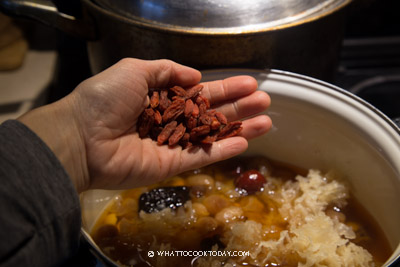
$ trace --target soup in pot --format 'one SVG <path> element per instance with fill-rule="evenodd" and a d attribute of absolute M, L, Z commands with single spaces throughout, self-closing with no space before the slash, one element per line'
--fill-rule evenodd
<path fill-rule="evenodd" d="M 104 253 L 116 262 L 124 266 L 300 266 L 371 266 L 380 266 L 388 259 L 392 251 L 382 231 L 374 220 L 352 196 L 346 183 L 332 173 L 323 173 L 316 169 L 305 170 L 284 164 L 273 162 L 263 157 L 238 157 L 173 177 L 155 185 L 127 190 L 116 197 L 100 217 L 92 231 L 92 237 Z"/>

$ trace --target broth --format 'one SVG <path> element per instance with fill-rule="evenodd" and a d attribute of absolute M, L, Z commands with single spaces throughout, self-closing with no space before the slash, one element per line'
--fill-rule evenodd
<path fill-rule="evenodd" d="M 354 198 L 350 198 L 348 204 L 343 211 L 347 218 L 349 222 L 361 222 L 362 227 L 359 231 L 358 236 L 362 236 L 356 243 L 368 250 L 374 257 L 377 266 L 383 265 L 393 252 L 390 247 L 389 242 L 377 222 L 359 202 Z"/>
<path fill-rule="evenodd" d="M 92 230 L 93 239 L 107 256 L 122 265 L 133 266 L 208 266 L 214 260 L 233 266 L 297 266 L 298 262 L 304 263 L 305 258 L 296 252 L 284 253 L 265 261 L 262 254 L 250 257 L 191 257 L 168 254 L 161 256 L 149 257 L 147 252 L 151 250 L 155 252 L 162 251 L 224 251 L 224 249 L 256 251 L 262 243 L 268 244 L 269 241 L 277 243 L 293 224 L 282 212 L 282 207 L 275 195 L 279 195 L 281 189 L 293 184 L 296 189 L 295 179 L 297 175 L 306 176 L 309 171 L 285 164 L 271 161 L 262 157 L 238 157 L 173 177 L 156 185 L 124 191 L 103 213 Z M 372 255 L 374 264 L 378 266 L 383 264 L 389 257 L 392 252 L 386 238 L 376 222 L 357 201 L 349 195 L 347 199 L 331 203 L 323 210 L 328 217 L 340 221 L 355 232 L 356 238 L 352 239 L 353 243 L 366 249 Z M 146 210 L 141 205 L 140 199 L 150 191 L 173 187 L 177 190 L 189 190 L 189 200 L 174 207 L 156 210 Z M 238 177 L 249 170 L 256 170 L 268 180 L 258 192 L 252 192 L 237 188 Z M 261 235 L 257 235 L 254 240 L 246 241 L 254 229 L 258 229 L 262 226 Z M 247 230 L 237 235 L 231 234 L 241 227 Z M 331 178 L 323 176 L 325 180 Z"/>

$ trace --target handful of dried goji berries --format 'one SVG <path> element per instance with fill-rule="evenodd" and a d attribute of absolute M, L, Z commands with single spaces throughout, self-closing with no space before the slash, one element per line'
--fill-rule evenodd
<path fill-rule="evenodd" d="M 187 89 L 177 86 L 167 89 L 155 89 L 149 90 L 150 104 L 139 117 L 138 126 L 138 133 L 141 138 L 149 137 L 157 141 L 158 146 L 168 142 L 169 146 L 179 145 L 185 148 L 195 145 L 210 144 L 218 140 L 237 135 L 242 129 L 240 121 L 228 122 L 226 118 L 222 113 L 210 108 L 209 100 L 200 94 L 203 87 L 202 85 L 196 85 Z"/>

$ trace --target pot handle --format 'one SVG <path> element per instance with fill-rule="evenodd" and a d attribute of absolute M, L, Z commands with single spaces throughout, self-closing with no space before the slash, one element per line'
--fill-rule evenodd
<path fill-rule="evenodd" d="M 76 37 L 88 40 L 92 40 L 96 39 L 96 36 L 93 24 L 89 19 L 83 20 L 71 15 L 66 14 L 60 11 L 51 1 L 37 0 L 28 1 L 24 0 L 0 0 L 0 10 L 6 14 L 12 16 L 24 17 L 38 21 L 46 25 L 53 27 L 73 36 Z"/>

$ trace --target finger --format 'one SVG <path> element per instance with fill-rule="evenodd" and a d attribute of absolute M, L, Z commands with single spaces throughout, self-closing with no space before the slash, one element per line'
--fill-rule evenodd
<path fill-rule="evenodd" d="M 184 86 L 182 87 L 193 85 L 199 83 L 201 78 L 201 73 L 194 69 L 174 62 L 169 60 L 161 60 L 147 61 L 135 59 L 128 59 L 129 62 L 135 70 L 141 70 L 145 79 L 148 84 L 149 88 L 165 87 L 177 85 Z"/>
<path fill-rule="evenodd" d="M 253 139 L 266 133 L 269 131 L 272 125 L 271 119 L 265 115 L 261 115 L 256 117 L 243 121 L 243 129 L 238 136 L 231 137 L 217 141 L 207 148 L 197 146 L 189 149 L 182 150 L 182 155 L 180 158 L 179 163 L 181 163 L 181 172 L 195 168 L 199 168 L 213 163 L 219 161 L 227 159 L 238 155 L 246 150 L 248 146 L 247 140 Z"/>
<path fill-rule="evenodd" d="M 247 117 L 251 116 L 264 111 L 269 107 L 271 102 L 270 98 L 268 94 L 262 91 L 256 91 L 256 92 L 230 103 L 223 104 L 222 106 L 215 108 L 221 112 L 227 117 L 228 121 L 232 121 L 241 119 Z"/>
<path fill-rule="evenodd" d="M 179 162 L 180 166 L 176 169 L 180 169 L 177 173 L 197 168 L 200 168 L 219 161 L 225 160 L 243 153 L 248 147 L 248 140 L 259 136 L 266 133 L 270 129 L 272 124 L 270 119 L 267 115 L 262 115 L 243 121 L 243 129 L 240 134 L 240 135 L 217 141 L 207 148 L 201 147 L 196 147 L 189 149 L 182 150 Z"/>
<path fill-rule="evenodd" d="M 271 119 L 266 115 L 261 115 L 242 121 L 242 125 L 243 130 L 238 134 L 248 140 L 258 137 L 266 133 L 271 129 L 272 123 Z"/>
<path fill-rule="evenodd" d="M 209 99 L 211 104 L 214 105 L 227 101 L 245 96 L 250 94 L 257 90 L 257 81 L 253 77 L 249 76 L 236 76 L 221 80 L 204 83 L 204 87 L 202 91 L 202 95 Z"/>
<path fill-rule="evenodd" d="M 202 147 L 196 146 L 186 149 L 182 149 L 180 146 L 172 148 L 167 146 L 160 146 L 148 139 L 143 141 L 143 147 L 147 147 L 146 152 L 143 157 L 141 162 L 140 167 L 144 172 L 140 175 L 140 179 L 134 174 L 130 174 L 117 185 L 112 188 L 115 189 L 129 188 L 147 185 L 156 183 L 164 179 L 184 172 L 190 170 L 200 168 L 213 163 L 233 157 L 245 151 L 248 147 L 248 143 L 246 139 L 240 136 L 236 136 L 218 141 L 207 147 Z M 153 162 L 158 158 L 159 166 Z"/>
<path fill-rule="evenodd" d="M 248 148 L 248 143 L 246 139 L 239 136 L 235 136 L 215 142 L 211 146 L 207 148 L 199 147 L 195 147 L 188 149 L 183 150 L 180 163 L 181 163 L 181 171 L 185 171 L 190 170 L 196 168 L 200 168 L 213 163 L 233 157 L 242 153 Z"/>

